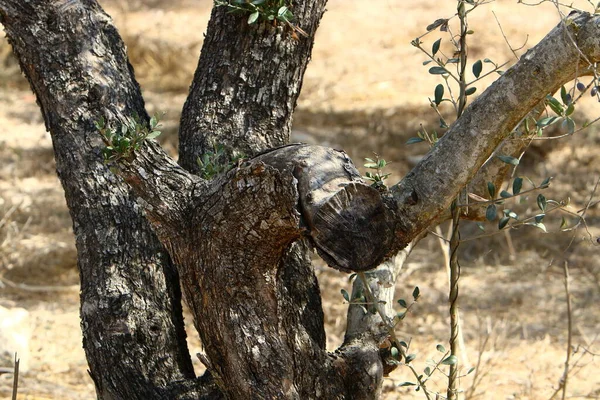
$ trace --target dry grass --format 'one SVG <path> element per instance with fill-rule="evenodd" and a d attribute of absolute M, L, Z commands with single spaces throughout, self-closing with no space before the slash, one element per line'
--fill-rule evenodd
<path fill-rule="evenodd" d="M 569 260 L 572 277 L 574 344 L 580 347 L 572 360 L 581 358 L 570 379 L 569 392 L 573 398 L 600 398 L 599 358 L 583 351 L 600 352 L 597 337 L 600 331 L 600 275 L 599 248 L 592 240 L 600 235 L 600 211 L 596 204 L 587 211 L 590 238 L 583 229 L 569 234 L 544 234 L 533 228 L 522 228 L 510 234 L 517 257 L 513 259 L 505 236 L 496 236 L 464 244 L 462 252 L 461 304 L 468 358 L 473 366 L 480 360 L 479 372 L 461 380 L 461 386 L 475 399 L 547 399 L 559 383 L 566 349 L 566 313 L 561 267 L 563 259 Z M 0 163 L 0 220 L 10 212 L 0 228 L 0 276 L 19 284 L 60 287 L 55 291 L 32 291 L 21 288 L 0 287 L 0 305 L 28 309 L 32 326 L 30 369 L 21 372 L 19 394 L 28 399 L 77 399 L 94 397 L 93 385 L 87 375 L 78 317 L 76 256 L 68 212 L 55 174 L 50 140 L 44 129 L 34 98 L 27 90 L 27 83 L 18 76 L 18 65 L 8 56 L 7 43 L 0 41 Z M 433 127 L 436 121 L 426 104 L 437 82 L 420 63 L 425 59 L 409 44 L 432 20 L 453 14 L 452 2 L 422 1 L 414 4 L 396 0 L 373 2 L 331 0 L 319 31 L 295 121 L 295 138 L 346 149 L 357 161 L 375 151 L 394 162 L 394 179 L 401 177 L 426 150 L 425 146 L 404 146 L 406 139 L 413 136 L 420 123 Z M 165 144 L 173 153 L 179 113 L 196 63 L 211 3 L 204 1 L 105 2 L 121 31 L 137 75 L 142 84 L 150 112 L 167 110 Z M 434 237 L 424 239 L 413 253 L 397 286 L 398 296 L 407 298 L 417 284 L 423 296 L 399 331 L 401 338 L 412 338 L 411 351 L 417 353 L 416 367 L 422 370 L 428 358 L 439 357 L 434 345 L 447 341 L 447 285 L 440 248 Z M 600 133 L 595 127 L 567 141 L 537 144 L 520 172 L 539 182 L 547 176 L 556 177 L 545 196 L 560 199 L 570 196 L 573 211 L 585 206 L 600 174 Z M 471 20 L 475 41 L 470 50 L 474 58 L 489 57 L 501 62 L 512 57 L 490 13 L 494 9 L 514 47 L 538 41 L 558 20 L 553 7 L 529 8 L 507 0 L 485 7 Z M 346 308 L 339 290 L 350 285 L 344 275 L 317 264 L 324 301 L 329 349 L 338 345 L 344 336 Z M 421 394 L 396 385 L 411 378 L 407 370 L 400 368 L 385 383 L 385 399 L 423 398 Z M 0 375 L 0 396 L 7 396 L 13 382 L 8 375 Z M 584 104 L 584 119 L 599 114 L 597 104 Z M 535 212 L 534 197 L 519 207 L 522 214 Z M 200 346 L 190 325 L 190 347 L 193 355 Z M 444 377 L 436 376 L 432 387 L 444 388 Z M 547 224 L 555 232 L 561 218 L 555 218 Z M 476 228 L 464 226 L 463 237 L 477 232 Z M 574 233 L 575 243 L 565 251 Z"/>

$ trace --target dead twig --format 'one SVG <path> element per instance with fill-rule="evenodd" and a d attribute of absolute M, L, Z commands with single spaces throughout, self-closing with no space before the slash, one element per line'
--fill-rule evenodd
<path fill-rule="evenodd" d="M 12 281 L 0 276 L 0 288 L 4 285 L 8 287 L 30 292 L 52 292 L 71 291 L 75 291 L 80 289 L 80 285 L 56 286 L 44 285 L 38 286 L 34 286 L 26 284 L 20 283 L 16 283 Z"/>
<path fill-rule="evenodd" d="M 12 400 L 17 400 L 18 381 L 19 373 L 19 367 L 20 359 L 17 358 L 17 353 L 15 353 L 14 369 L 13 376 L 13 377 Z"/>

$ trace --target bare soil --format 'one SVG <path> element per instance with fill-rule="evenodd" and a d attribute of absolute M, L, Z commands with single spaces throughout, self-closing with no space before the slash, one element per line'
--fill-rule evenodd
<path fill-rule="evenodd" d="M 576 220 L 570 213 L 549 215 L 545 221 L 550 234 L 528 226 L 462 244 L 461 308 L 466 355 L 461 360 L 465 374 L 471 366 L 478 368 L 459 382 L 468 398 L 495 399 L 549 399 L 560 384 L 567 348 L 567 315 L 563 268 L 567 261 L 571 275 L 573 353 L 568 384 L 568 398 L 600 398 L 600 248 L 596 241 L 600 234 L 600 194 L 595 187 L 600 177 L 600 131 L 594 126 L 565 140 L 535 142 L 516 173 L 539 183 L 548 176 L 555 177 L 545 195 L 548 199 L 571 199 L 570 212 L 587 207 L 586 225 L 569 232 L 559 232 L 562 214 L 572 226 Z M 0 39 L 0 289 L 0 306 L 28 310 L 30 335 L 27 368 L 21 375 L 19 390 L 21 399 L 90 399 L 96 397 L 81 344 L 76 253 L 69 214 L 54 169 L 52 145 L 33 97 L 5 41 Z M 401 178 L 427 150 L 426 145 L 404 145 L 421 124 L 435 130 L 438 122 L 427 102 L 440 78 L 427 74 L 426 57 L 410 44 L 434 20 L 454 15 L 455 2 L 427 0 L 408 2 L 399 0 L 359 1 L 331 0 L 317 36 L 312 61 L 307 72 L 295 120 L 294 139 L 346 149 L 358 165 L 375 151 L 392 163 L 393 181 Z M 149 111 L 166 111 L 163 145 L 175 155 L 179 115 L 198 57 L 212 1 L 153 2 L 102 2 L 120 29 L 144 91 Z M 437 238 L 430 234 L 414 251 L 397 285 L 398 298 L 409 299 L 414 287 L 419 285 L 422 296 L 398 330 L 398 335 L 410 343 L 410 352 L 418 355 L 413 366 L 421 372 L 431 359 L 439 360 L 436 344 L 448 345 L 447 279 L 443 256 Z M 469 50 L 471 60 L 489 58 L 499 63 L 516 60 L 506 41 L 521 55 L 559 22 L 559 12 L 550 4 L 532 7 L 506 0 L 499 0 L 474 11 L 469 23 L 474 32 Z M 349 289 L 348 277 L 314 260 L 323 295 L 329 349 L 333 349 L 342 342 L 346 307 L 339 289 Z M 399 384 L 414 380 L 407 367 L 399 367 L 385 382 L 385 399 L 425 398 L 422 393 Z M 576 112 L 579 125 L 600 115 L 598 103 L 587 100 Z M 522 215 L 536 215 L 535 193 L 522 203 L 510 204 Z M 442 52 L 452 52 L 448 38 L 436 30 L 423 38 L 425 49 L 442 36 Z M 10 373 L 0 375 L 0 398 L 9 397 L 12 380 Z M 447 379 L 437 371 L 429 383 L 431 389 L 442 391 Z M 201 346 L 190 323 L 188 334 L 191 354 L 195 354 Z M 465 224 L 461 237 L 469 238 L 481 232 L 473 225 Z M 589 10 L 589 3 L 581 0 L 575 4 Z M 488 225 L 485 232 L 494 232 L 494 225 Z M 502 34 L 492 11 L 502 25 Z M 483 81 L 479 92 L 490 82 Z"/>

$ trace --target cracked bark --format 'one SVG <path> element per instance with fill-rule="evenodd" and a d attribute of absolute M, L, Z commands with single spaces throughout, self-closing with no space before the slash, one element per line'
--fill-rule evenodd
<path fill-rule="evenodd" d="M 93 124 L 101 115 L 110 118 L 135 113 L 147 119 L 139 87 L 135 81 L 121 41 L 110 19 L 95 2 L 88 1 L 66 11 L 49 2 L 0 1 L 0 19 L 43 113 L 47 130 L 51 133 L 55 153 L 57 172 L 64 189 L 75 232 L 81 285 L 81 321 L 86 355 L 99 398 L 197 398 L 209 393 L 211 386 L 208 379 L 202 387 L 195 379 L 185 338 L 177 271 L 167 253 L 152 231 L 126 185 L 104 165 L 100 151 L 103 145 Z"/>
<path fill-rule="evenodd" d="M 361 183 L 349 159 L 341 152 L 312 146 L 294 145 L 263 151 L 287 142 L 290 120 L 306 60 L 292 68 L 284 62 L 310 50 L 311 43 L 293 43 L 283 35 L 284 27 L 248 27 L 220 10 L 214 11 L 204 51 L 222 50 L 224 65 L 247 65 L 232 75 L 202 57 L 182 120 L 182 167 L 194 171 L 196 157 L 216 141 L 257 156 L 211 181 L 201 180 L 169 160 L 156 144 L 149 142 L 129 161 L 119 162 L 120 174 L 135 191 L 156 234 L 169 252 L 169 258 L 141 216 L 141 212 L 121 180 L 111 175 L 99 156 L 100 141 L 91 123 L 102 115 L 115 119 L 135 112 L 146 119 L 143 102 L 116 31 L 97 4 L 89 0 L 61 13 L 53 2 L 0 0 L 0 18 L 39 102 L 55 147 L 58 174 L 65 188 L 77 238 L 82 284 L 82 321 L 86 351 L 99 398 L 281 398 L 378 398 L 384 369 L 378 346 L 382 338 L 377 315 L 359 315 L 351 308 L 345 344 L 331 355 L 324 348 L 322 312 L 316 283 L 306 255 L 308 244 L 313 245 L 330 265 L 343 271 L 370 269 L 408 245 L 442 213 L 511 130 L 553 88 L 569 80 L 585 67 L 571 41 L 574 37 L 584 55 L 594 63 L 600 58 L 600 16 L 572 15 L 569 25 L 560 25 L 477 99 L 417 167 L 387 193 L 381 193 Z M 177 278 L 171 259 L 175 261 L 195 323 L 206 349 L 205 361 L 211 374 L 199 380 L 194 379 L 183 335 Z M 297 15 L 310 19 L 301 27 L 312 35 L 325 2 L 298 2 Z M 270 59 L 265 69 L 243 54 L 286 54 L 287 58 Z M 373 272 L 371 277 L 393 281 L 397 275 L 388 262 Z M 216 44 L 221 36 L 248 47 L 227 52 Z M 250 77 L 256 69 L 277 83 L 257 91 L 262 82 Z M 391 290 L 374 286 L 378 299 L 390 298 Z M 231 114 L 232 105 L 239 106 L 238 114 Z"/>

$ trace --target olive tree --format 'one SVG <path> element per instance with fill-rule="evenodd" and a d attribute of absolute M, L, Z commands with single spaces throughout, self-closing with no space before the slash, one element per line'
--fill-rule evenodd
<path fill-rule="evenodd" d="M 179 165 L 148 137 L 151 122 L 122 41 L 111 20 L 95 0 L 0 0 L 0 21 L 36 97 L 53 142 L 57 170 L 73 221 L 81 283 L 81 321 L 86 355 L 99 399 L 285 398 L 306 399 L 378 398 L 389 352 L 381 345 L 389 334 L 381 320 L 391 318 L 392 287 L 402 263 L 414 243 L 431 224 L 445 217 L 451 203 L 467 185 L 476 193 L 483 182 L 501 178 L 502 169 L 490 155 L 533 108 L 574 76 L 593 73 L 588 67 L 600 59 L 600 17 L 576 12 L 552 31 L 472 103 L 416 167 L 398 183 L 387 189 L 366 184 L 345 152 L 301 144 L 289 144 L 292 116 L 326 0 L 297 0 L 292 7 L 294 21 L 264 18 L 228 12 L 227 7 L 214 7 L 196 71 L 181 117 Z M 319 287 L 309 259 L 312 248 L 331 266 L 342 271 L 365 273 L 376 312 L 350 305 L 345 341 L 335 352 L 327 352 Z M 180 286 L 206 353 L 198 355 L 208 369 L 202 377 L 195 377 L 185 339 Z M 246 157 L 210 179 L 202 174 L 197 158 L 210 153 L 219 144 L 228 155 L 243 153 Z M 365 290 L 358 281 L 354 291 Z"/>

